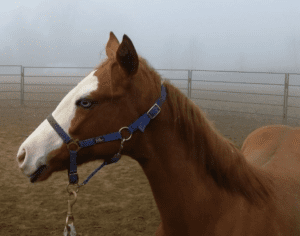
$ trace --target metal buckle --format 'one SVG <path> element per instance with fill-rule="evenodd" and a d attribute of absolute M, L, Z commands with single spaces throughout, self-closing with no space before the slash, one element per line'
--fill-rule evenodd
<path fill-rule="evenodd" d="M 78 173 L 76 172 L 71 172 L 68 174 L 69 182 L 69 183 L 74 184 L 72 185 L 77 184 L 78 186 L 79 178 Z"/>
<path fill-rule="evenodd" d="M 95 140 L 96 143 L 100 143 L 104 141 L 105 140 L 101 137 L 103 136 L 99 137 L 98 136 Z"/>
<path fill-rule="evenodd" d="M 67 149 L 69 150 L 78 152 L 81 148 L 78 143 L 79 140 L 77 139 L 73 140 L 71 140 L 67 145 Z M 78 147 L 77 148 L 76 150 L 72 150 L 68 147 L 72 144 L 74 144 Z"/>
<path fill-rule="evenodd" d="M 156 103 L 148 110 L 147 115 L 152 119 L 153 119 L 161 112 L 161 108 L 159 107 L 157 103 Z M 157 107 L 159 110 L 153 117 L 150 113 L 150 112 L 154 107 Z"/>

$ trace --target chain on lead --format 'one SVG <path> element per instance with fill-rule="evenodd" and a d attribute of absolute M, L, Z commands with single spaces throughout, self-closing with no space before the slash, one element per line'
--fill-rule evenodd
<path fill-rule="evenodd" d="M 127 140 L 123 139 L 122 139 L 120 147 L 118 153 L 115 154 L 111 160 L 113 162 L 117 162 L 121 157 L 121 152 L 123 148 L 123 143 Z"/>
<path fill-rule="evenodd" d="M 122 148 L 123 150 L 123 145 L 126 140 L 126 139 L 123 138 L 121 142 L 120 147 L 118 154 L 121 154 Z"/>
<path fill-rule="evenodd" d="M 114 155 L 114 159 L 115 157 L 120 158 L 121 156 L 121 150 L 122 152 L 124 142 L 130 140 L 132 136 L 132 133 L 128 127 L 122 127 L 119 131 L 120 134 L 122 138 L 120 146 L 118 153 Z M 123 129 L 127 129 L 130 134 L 128 138 L 123 138 L 121 133 Z"/>

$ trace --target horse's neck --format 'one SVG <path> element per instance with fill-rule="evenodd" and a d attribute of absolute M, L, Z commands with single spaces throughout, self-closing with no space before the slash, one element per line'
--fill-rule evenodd
<path fill-rule="evenodd" d="M 149 181 L 164 225 L 164 229 L 167 229 L 170 235 L 187 235 L 187 232 L 195 231 L 201 234 L 199 230 L 201 229 L 207 232 L 207 227 L 211 227 L 225 214 L 230 210 L 238 198 L 230 195 L 216 186 L 216 185 L 211 177 L 207 177 L 205 171 L 200 169 L 198 160 L 189 157 L 189 148 L 187 144 L 190 140 L 182 140 L 180 133 L 174 133 L 174 126 L 171 121 L 166 121 L 156 122 L 157 130 L 153 130 L 146 134 L 141 134 L 141 141 L 145 138 L 144 145 L 140 145 L 141 149 L 135 153 L 137 161 L 140 156 L 147 157 L 147 162 L 141 165 Z M 163 131 L 158 133 L 157 129 Z"/>
<path fill-rule="evenodd" d="M 225 164 L 230 160 L 243 158 L 242 154 L 238 153 L 231 143 L 222 138 L 212 129 L 206 133 L 211 132 L 211 135 L 201 135 L 201 142 L 195 143 L 200 154 L 196 158 L 190 156 L 190 146 L 191 140 L 185 140 L 180 130 L 175 128 L 173 120 L 171 116 L 172 112 L 171 107 L 165 106 L 164 111 L 165 116 L 156 117 L 155 126 L 151 127 L 151 132 L 141 133 L 139 137 L 139 145 L 134 147 L 134 152 L 127 154 L 138 161 L 144 159 L 140 163 L 150 183 L 151 188 L 159 210 L 163 224 L 163 229 L 167 235 L 219 235 L 215 232 L 219 229 L 228 231 L 228 235 L 238 225 L 234 219 L 236 216 L 243 223 L 249 215 L 249 210 L 254 208 L 245 198 L 238 194 L 230 194 L 222 188 L 218 186 L 212 176 L 208 174 L 201 162 L 206 159 L 206 155 L 215 155 L 215 160 Z M 243 162 L 236 162 L 236 171 L 231 168 L 232 172 L 230 173 L 239 185 L 247 183 L 257 189 L 260 188 L 259 178 L 258 183 L 254 181 L 246 182 L 239 181 L 240 177 L 245 176 L 246 172 L 243 172 L 247 164 Z M 226 156 L 217 156 L 216 146 L 223 154 L 226 150 Z M 256 213 L 250 217 L 255 218 Z M 202 127 L 206 127 L 204 123 Z"/>
<path fill-rule="evenodd" d="M 200 235 L 205 235 L 199 231 L 208 232 L 215 230 L 215 225 L 243 199 L 239 196 L 233 196 L 220 189 L 211 178 L 205 178 L 205 173 L 199 171 L 198 166 L 191 160 L 184 159 L 187 157 L 186 148 L 170 138 L 170 143 L 164 143 L 165 148 L 163 153 L 159 145 L 160 154 L 155 154 L 143 169 L 150 183 L 164 226 L 164 230 L 170 235 L 193 235 L 192 232 L 196 232 Z M 230 223 L 234 224 L 235 220 Z"/>

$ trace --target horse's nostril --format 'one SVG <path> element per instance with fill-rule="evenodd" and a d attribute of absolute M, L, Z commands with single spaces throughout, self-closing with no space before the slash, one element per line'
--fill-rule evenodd
<path fill-rule="evenodd" d="M 24 161 L 26 156 L 26 152 L 24 151 L 21 155 L 17 157 L 18 163 L 21 165 Z"/>

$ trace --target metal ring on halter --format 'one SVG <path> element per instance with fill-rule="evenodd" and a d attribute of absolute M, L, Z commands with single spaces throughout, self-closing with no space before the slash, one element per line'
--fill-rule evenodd
<path fill-rule="evenodd" d="M 73 151 L 74 151 L 78 152 L 81 148 L 78 143 L 79 139 L 74 139 L 76 140 L 72 140 L 67 144 L 67 148 L 69 151 L 70 149 L 71 151 L 70 146 L 71 145 L 73 144 L 77 146 L 76 150 L 72 150 Z"/>
<path fill-rule="evenodd" d="M 78 183 L 76 184 L 72 184 L 72 186 L 76 185 L 76 189 L 77 188 L 75 192 L 78 193 L 80 185 Z M 69 192 L 69 189 L 70 183 L 68 183 L 67 188 L 66 188 L 68 193 L 70 194 L 75 190 L 70 190 Z"/>
<path fill-rule="evenodd" d="M 130 140 L 132 136 L 132 132 L 130 131 L 128 127 L 122 127 L 119 131 L 120 135 L 121 133 L 121 132 L 123 129 L 127 129 L 128 130 L 130 134 L 129 138 L 124 138 L 122 137 L 123 140 L 126 141 Z M 121 135 L 121 136 L 122 136 L 123 135 Z"/>

